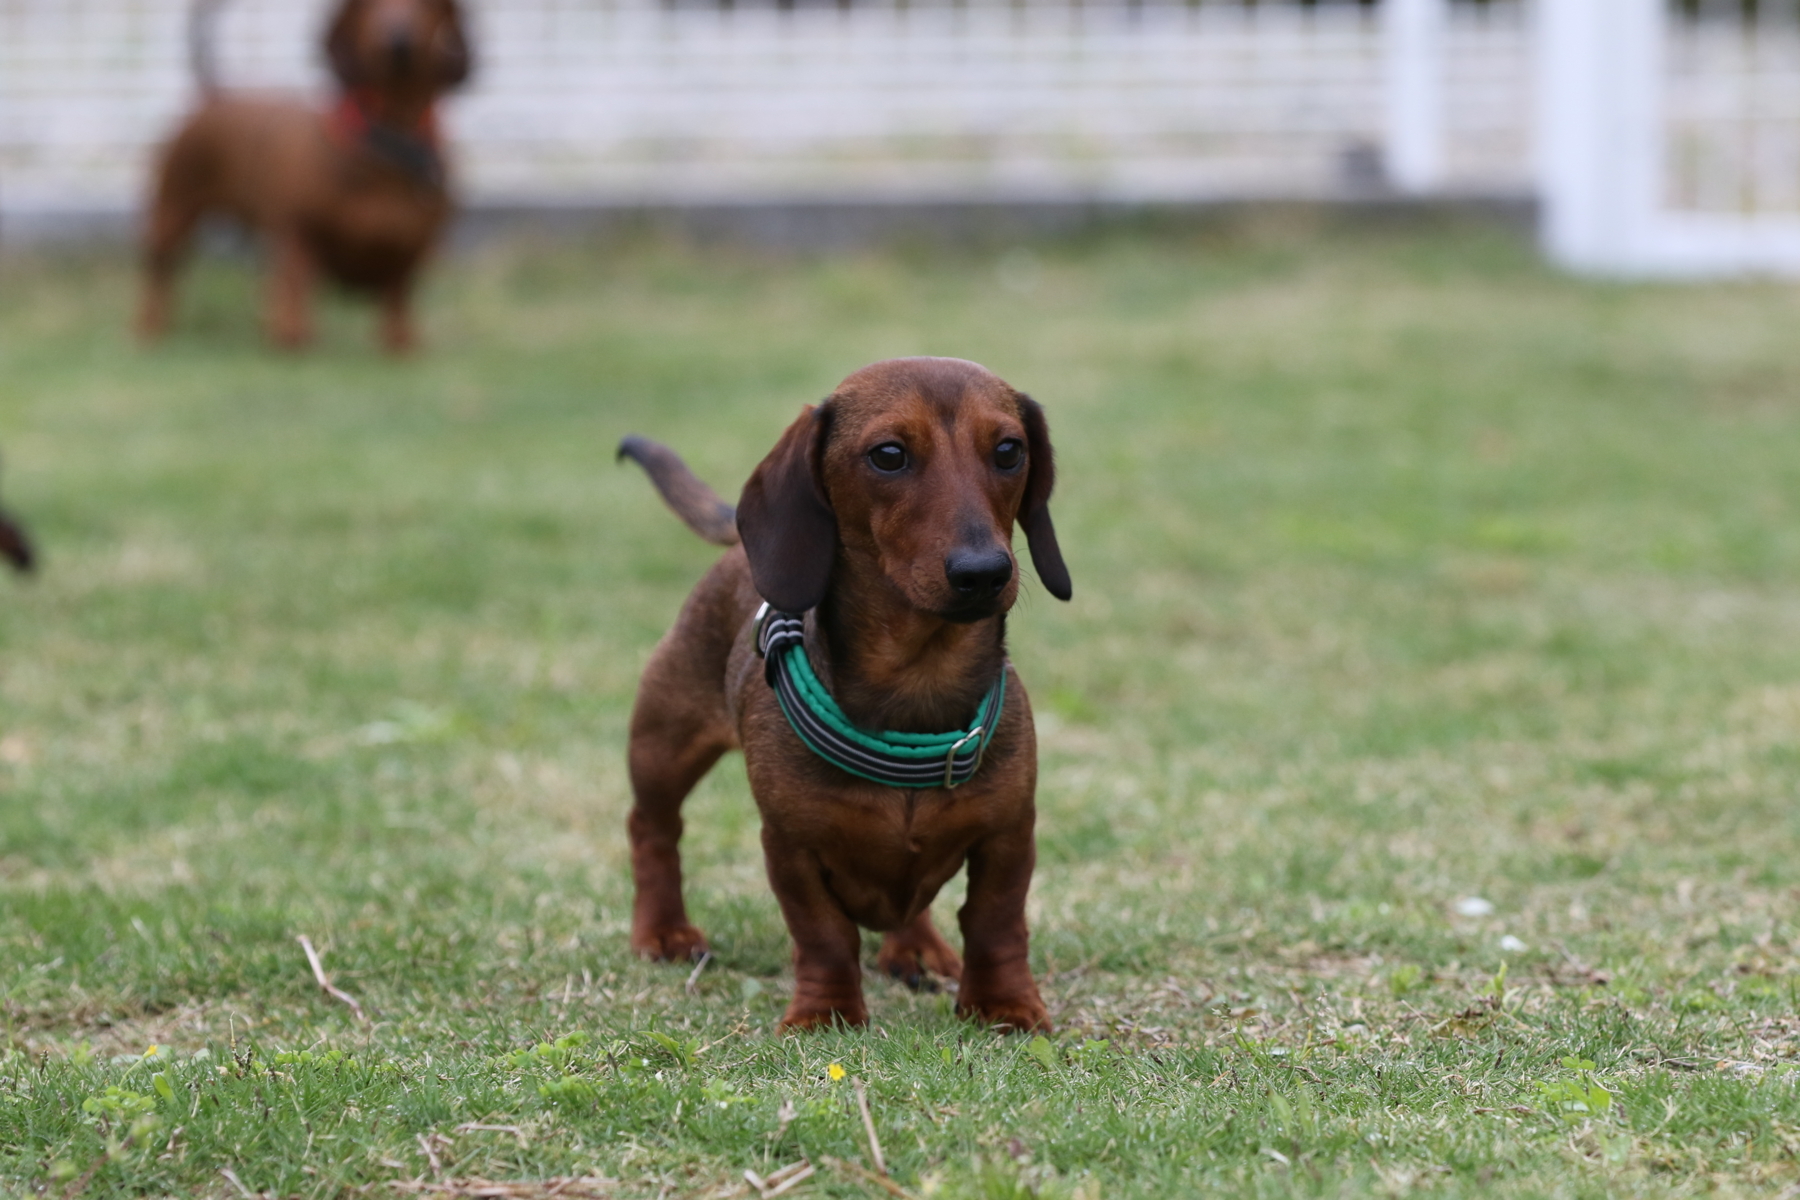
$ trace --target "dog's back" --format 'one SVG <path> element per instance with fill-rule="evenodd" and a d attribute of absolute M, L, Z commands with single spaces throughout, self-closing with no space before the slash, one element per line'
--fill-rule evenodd
<path fill-rule="evenodd" d="M 319 114 L 301 102 L 277 96 L 252 93 L 217 93 L 209 96 L 182 124 L 166 146 L 156 178 L 156 209 L 225 213 L 256 226 L 279 218 L 284 211 L 303 211 L 317 202 L 327 158 Z"/>

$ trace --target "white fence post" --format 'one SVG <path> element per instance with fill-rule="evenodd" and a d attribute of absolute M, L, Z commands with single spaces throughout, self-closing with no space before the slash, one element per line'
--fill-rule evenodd
<path fill-rule="evenodd" d="M 1575 270 L 1622 273 L 1654 269 L 1654 217 L 1660 201 L 1661 117 L 1659 86 L 1663 0 L 1541 0 L 1536 7 L 1539 43 L 1538 143 L 1543 246 L 1553 261 Z"/>
<path fill-rule="evenodd" d="M 1421 194 L 1437 189 L 1443 177 L 1445 62 L 1444 47 L 1448 0 L 1383 0 L 1383 21 L 1385 80 L 1385 167 L 1390 185 L 1402 193 Z"/>

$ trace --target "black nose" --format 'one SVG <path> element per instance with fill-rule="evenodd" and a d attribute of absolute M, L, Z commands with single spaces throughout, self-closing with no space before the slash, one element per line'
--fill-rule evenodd
<path fill-rule="evenodd" d="M 400 30 L 389 34 L 387 44 L 391 64 L 397 73 L 404 74 L 410 71 L 414 55 L 414 43 L 410 31 Z"/>
<path fill-rule="evenodd" d="M 1013 571 L 1013 560 L 1003 548 L 971 551 L 964 550 L 954 551 L 947 557 L 945 565 L 947 580 L 959 597 L 969 600 L 985 600 L 997 597 L 1011 579 Z"/>

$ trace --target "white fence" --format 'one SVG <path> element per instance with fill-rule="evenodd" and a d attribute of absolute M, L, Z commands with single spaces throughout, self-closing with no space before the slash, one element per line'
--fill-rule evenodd
<path fill-rule="evenodd" d="M 1541 197 L 1548 251 L 1572 268 L 1617 273 L 1800 272 L 1800 0 L 1714 0 L 1382 0 L 1372 5 L 1291 0 L 618 0 L 467 0 L 478 50 L 478 80 L 447 112 L 466 200 L 475 205 L 538 207 L 813 201 L 1208 200 L 1242 198 L 1331 198 L 1399 192 Z M 193 99 L 184 46 L 188 0 L 0 0 L 0 221 L 70 213 L 128 214 L 138 204 L 153 147 Z M 326 95 L 316 42 L 329 0 L 229 0 L 219 30 L 219 60 L 228 84 Z"/>
<path fill-rule="evenodd" d="M 1679 12 L 1661 0 L 1548 0 L 1541 13 L 1544 239 L 1553 258 L 1575 269 L 1614 274 L 1687 275 L 1753 272 L 1800 273 L 1800 14 L 1794 0 L 1764 0 L 1755 16 L 1738 5 L 1702 4 L 1696 13 Z"/>
<path fill-rule="evenodd" d="M 1288 0 L 858 0 L 844 7 L 678 7 L 655 0 L 468 0 L 478 51 L 478 80 L 447 112 L 465 196 L 474 205 L 588 205 L 831 200 L 1202 200 L 1251 197 L 1331 198 L 1378 189 L 1385 159 L 1405 187 L 1481 195 L 1524 195 L 1531 187 L 1529 34 L 1519 0 L 1436 7 L 1442 0 L 1407 0 L 1428 19 L 1392 33 L 1375 8 Z M 127 212 L 138 202 L 151 149 L 191 100 L 184 45 L 187 0 L 0 0 L 0 216 L 74 211 Z M 228 84 L 322 92 L 326 83 L 315 48 L 325 0 L 231 0 L 220 26 L 220 64 Z M 1394 99 L 1409 88 L 1432 99 L 1423 121 Z M 1410 28 L 1415 51 L 1395 57 Z"/>

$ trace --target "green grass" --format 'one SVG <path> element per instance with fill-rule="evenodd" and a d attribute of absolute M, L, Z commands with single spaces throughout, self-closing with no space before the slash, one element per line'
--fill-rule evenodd
<path fill-rule="evenodd" d="M 850 1077 L 862 1080 L 893 1177 L 912 1196 L 1794 1194 L 1800 1130 L 1800 295 L 1781 286 L 1618 287 L 1555 278 L 1512 236 L 1468 227 L 1358 235 L 1269 224 L 1114 236 L 1020 250 L 791 259 L 670 246 L 499 245 L 445 265 L 427 298 L 428 355 L 401 365 L 376 356 L 365 309 L 332 305 L 316 352 L 290 359 L 260 348 L 252 277 L 228 262 L 201 269 L 172 342 L 145 354 L 124 338 L 131 275 L 124 257 L 10 260 L 0 281 L 0 435 L 8 503 L 36 526 L 48 562 L 37 582 L 0 581 L 0 1189 L 56 1195 L 239 1195 L 322 1196 L 387 1194 L 394 1181 L 589 1179 L 560 1195 L 747 1196 L 741 1172 L 814 1162 L 800 1195 L 883 1195 L 844 1161 L 870 1161 Z M 1055 513 L 1077 588 L 1071 606 L 1029 594 L 1010 627 L 1044 744 L 1033 953 L 1059 1034 L 1039 1043 L 958 1024 L 947 1000 L 873 980 L 871 1030 L 774 1037 L 790 977 L 740 763 L 728 760 L 689 804 L 690 901 L 718 956 L 699 976 L 628 956 L 623 732 L 638 667 L 711 556 L 610 453 L 622 432 L 658 436 L 732 492 L 797 409 L 867 360 L 924 352 L 975 357 L 1046 404 L 1062 464 Z M 313 983 L 297 935 L 375 1018 L 368 1028 Z"/>

